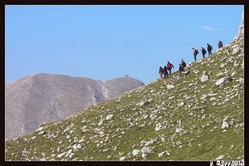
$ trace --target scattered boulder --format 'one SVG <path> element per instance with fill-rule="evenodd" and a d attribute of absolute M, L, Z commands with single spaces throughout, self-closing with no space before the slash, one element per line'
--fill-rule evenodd
<path fill-rule="evenodd" d="M 234 80 L 230 77 L 224 77 L 220 79 L 215 83 L 217 86 L 222 85 L 228 82 Z"/>
<path fill-rule="evenodd" d="M 151 154 L 152 152 L 152 150 L 151 149 L 147 147 L 143 147 L 141 150 L 142 154 Z"/>
<path fill-rule="evenodd" d="M 184 104 L 184 102 L 180 102 L 179 104 L 178 102 L 178 107 L 182 107 Z"/>
<path fill-rule="evenodd" d="M 169 157 L 170 153 L 166 151 L 159 153 L 158 157 L 162 157 L 166 155 L 168 155 Z"/>
<path fill-rule="evenodd" d="M 133 155 L 134 156 L 138 156 L 140 154 L 140 150 L 136 149 L 135 150 L 134 149 L 132 153 Z"/>
<path fill-rule="evenodd" d="M 176 86 L 172 85 L 167 85 L 167 89 L 169 90 L 174 88 Z"/>
<path fill-rule="evenodd" d="M 240 52 L 240 48 L 237 46 L 233 49 L 232 54 L 234 55 L 239 53 Z"/>
<path fill-rule="evenodd" d="M 181 128 L 176 128 L 176 133 L 179 133 L 184 130 Z"/>
<path fill-rule="evenodd" d="M 112 119 L 113 118 L 113 114 L 109 115 L 106 117 L 106 121 L 107 119 L 108 121 Z"/>
<path fill-rule="evenodd" d="M 123 157 L 120 158 L 120 161 L 123 161 L 127 159 L 127 158 L 123 156 Z"/>
<path fill-rule="evenodd" d="M 159 124 L 156 124 L 155 130 L 158 131 L 162 129 L 162 127 L 161 123 L 157 123 Z"/>
<path fill-rule="evenodd" d="M 223 155 L 221 155 L 215 159 L 220 160 L 224 158 L 226 156 Z"/>
<path fill-rule="evenodd" d="M 209 80 L 209 76 L 207 75 L 205 71 L 204 70 L 201 78 L 201 82 L 205 82 Z"/>
<path fill-rule="evenodd" d="M 189 73 L 189 71 L 182 71 L 181 74 L 184 75 L 188 75 Z"/>

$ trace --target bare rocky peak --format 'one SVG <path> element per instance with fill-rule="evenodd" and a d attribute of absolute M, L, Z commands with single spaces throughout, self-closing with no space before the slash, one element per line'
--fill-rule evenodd
<path fill-rule="evenodd" d="M 130 77 L 121 78 L 105 81 L 99 81 L 88 78 L 84 78 L 61 75 L 41 74 L 30 76 L 19 79 L 13 83 L 5 87 L 5 137 L 6 139 L 18 137 L 34 131 L 38 128 L 41 123 L 55 121 L 63 119 L 77 111 L 81 110 L 87 107 L 112 98 L 118 96 L 127 91 L 129 91 L 142 85 L 142 82 Z"/>
<path fill-rule="evenodd" d="M 235 36 L 235 40 L 244 39 L 244 10 L 242 13 L 242 19 L 241 24 L 239 28 L 239 31 L 236 37 Z"/>

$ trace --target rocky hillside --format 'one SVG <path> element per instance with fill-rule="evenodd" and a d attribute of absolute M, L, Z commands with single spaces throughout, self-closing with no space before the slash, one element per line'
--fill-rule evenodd
<path fill-rule="evenodd" d="M 88 108 L 78 112 L 64 120 L 42 126 L 34 133 L 6 142 L 6 160 L 58 160 L 62 161 L 73 160 L 162 160 L 216 160 L 220 159 L 227 160 L 244 160 L 244 36 L 240 36 L 230 44 L 220 49 L 214 54 L 206 58 L 188 65 L 186 70 L 190 71 L 188 75 L 180 77 L 178 72 L 173 73 L 168 79 L 158 79 L 151 83 L 130 92 L 126 93 L 120 97 Z"/>
<path fill-rule="evenodd" d="M 87 107 L 103 101 L 108 100 L 140 86 L 144 85 L 143 83 L 133 78 L 127 77 L 104 81 L 99 81 L 86 78 L 73 77 L 62 75 L 38 74 L 37 75 L 29 76 L 18 80 L 13 83 L 6 86 L 5 89 L 5 137 L 6 139 L 18 137 L 35 131 L 41 123 L 61 120 L 71 115 L 77 111 L 81 110 Z"/>

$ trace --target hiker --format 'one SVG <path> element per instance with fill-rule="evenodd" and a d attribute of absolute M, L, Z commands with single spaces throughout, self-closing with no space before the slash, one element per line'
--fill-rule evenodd
<path fill-rule="evenodd" d="M 204 58 L 205 58 L 206 50 L 202 47 L 201 49 L 203 57 Z"/>
<path fill-rule="evenodd" d="M 186 64 L 184 60 L 182 58 L 181 63 L 181 65 L 184 69 L 186 66 Z"/>
<path fill-rule="evenodd" d="M 209 56 L 212 55 L 212 51 L 213 47 L 207 43 L 207 48 Z"/>
<path fill-rule="evenodd" d="M 171 71 L 172 67 L 174 68 L 173 64 L 171 64 L 168 60 L 167 67 L 168 71 L 169 69 L 169 75 L 171 75 Z"/>
<path fill-rule="evenodd" d="M 182 65 L 183 64 L 179 64 L 179 69 L 180 75 L 181 77 L 181 73 L 182 71 L 183 73 L 184 69 Z"/>
<path fill-rule="evenodd" d="M 164 78 L 168 78 L 168 74 L 167 70 L 168 70 L 166 66 L 164 66 Z"/>
<path fill-rule="evenodd" d="M 218 49 L 224 46 L 223 45 L 223 44 L 219 39 L 218 44 Z"/>
<path fill-rule="evenodd" d="M 161 79 L 162 77 L 162 75 L 164 72 L 163 68 L 160 66 L 159 70 L 160 76 Z"/>
<path fill-rule="evenodd" d="M 196 61 L 196 57 L 198 53 L 199 55 L 198 49 L 192 48 L 193 53 L 195 61 Z"/>

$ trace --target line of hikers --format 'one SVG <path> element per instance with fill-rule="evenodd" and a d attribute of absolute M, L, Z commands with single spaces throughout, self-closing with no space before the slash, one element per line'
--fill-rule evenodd
<path fill-rule="evenodd" d="M 174 65 L 168 61 L 166 67 L 165 65 L 163 69 L 160 65 L 159 70 L 160 78 L 168 78 L 171 73 L 171 69 L 174 68 Z M 179 69 L 180 77 L 184 71 L 184 69 L 186 66 L 186 64 L 184 60 L 182 59 L 180 64 L 179 65 Z M 213 47 L 209 44 L 207 42 L 207 48 L 209 56 L 212 55 L 212 51 Z M 194 56 L 195 61 L 196 61 L 196 57 L 198 53 L 199 55 L 198 49 L 192 48 Z M 203 57 L 204 59 L 205 57 L 205 55 L 207 51 L 202 47 L 201 49 Z M 218 44 L 218 48 L 224 47 L 223 46 L 223 44 L 219 39 Z M 185 73 L 183 74 L 189 74 L 187 73 L 189 72 Z M 169 74 L 168 72 L 169 70 Z"/>
<path fill-rule="evenodd" d="M 207 51 L 205 50 L 202 46 L 201 49 L 203 57 L 204 59 L 205 57 L 206 52 L 208 51 L 209 56 L 212 55 L 212 51 L 213 49 L 212 45 L 211 45 L 207 43 Z M 196 57 L 198 53 L 199 55 L 198 49 L 192 48 L 193 53 L 194 57 L 195 62 L 196 61 Z M 218 49 L 222 47 L 223 47 L 223 45 L 222 41 L 219 40 L 218 43 Z"/>
<path fill-rule="evenodd" d="M 168 78 L 169 75 L 171 75 L 171 69 L 174 68 L 174 65 L 168 61 L 167 65 L 166 67 L 165 65 L 163 69 L 160 65 L 159 69 L 159 73 L 161 78 L 163 78 L 163 74 L 164 76 L 164 78 Z M 181 64 L 179 64 L 179 68 L 180 74 L 181 76 L 181 74 L 184 70 L 185 66 L 186 68 L 186 63 L 182 58 Z"/>

